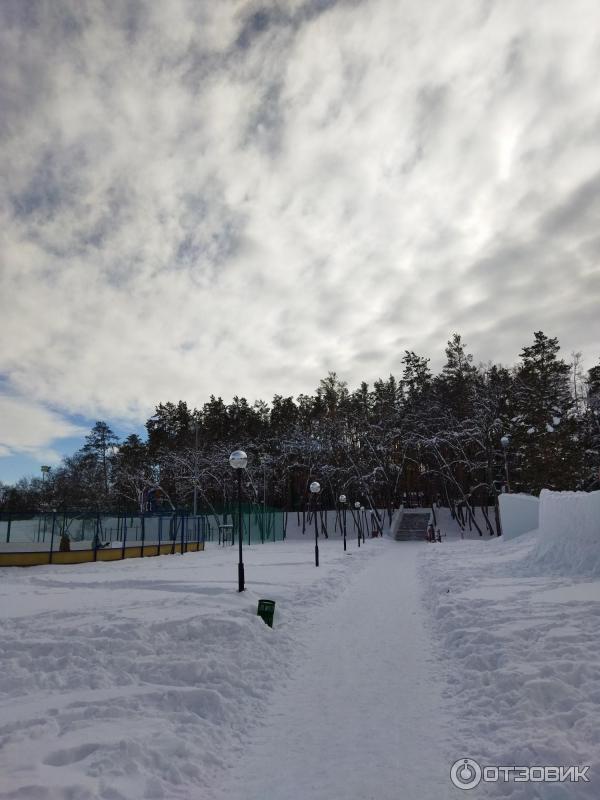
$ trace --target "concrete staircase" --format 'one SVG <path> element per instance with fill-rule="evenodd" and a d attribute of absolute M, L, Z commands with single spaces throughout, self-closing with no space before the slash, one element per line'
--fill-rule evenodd
<path fill-rule="evenodd" d="M 427 527 L 430 521 L 431 515 L 430 511 L 416 512 L 405 512 L 403 514 L 398 527 L 395 532 L 394 537 L 396 541 L 408 541 L 415 540 L 422 541 L 426 540 Z"/>

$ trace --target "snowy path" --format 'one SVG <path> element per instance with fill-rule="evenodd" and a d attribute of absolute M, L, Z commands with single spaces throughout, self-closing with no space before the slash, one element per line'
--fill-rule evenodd
<path fill-rule="evenodd" d="M 0 800 L 218 800 L 353 799 L 446 798 L 449 760 L 442 751 L 439 687 L 430 679 L 434 672 L 416 572 L 417 556 L 424 546 L 377 540 L 358 550 L 353 540 L 345 556 L 338 536 L 321 542 L 321 566 L 315 570 L 311 539 L 246 548 L 247 592 L 236 593 L 237 549 L 212 547 L 206 553 L 64 567 L 52 566 L 0 572 Z M 255 615 L 259 597 L 276 599 L 275 629 L 271 630 Z"/>
<path fill-rule="evenodd" d="M 379 542 L 368 544 L 381 550 L 360 573 L 351 575 L 346 589 L 332 604 L 319 608 L 308 624 L 304 647 L 295 673 L 286 688 L 275 693 L 262 729 L 253 735 L 254 742 L 222 788 L 222 797 L 231 800 L 335 800 L 395 800 L 402 798 L 441 800 L 452 795 L 449 780 L 450 757 L 444 752 L 448 737 L 441 710 L 440 688 L 436 680 L 416 570 L 417 557 L 423 544 Z"/>

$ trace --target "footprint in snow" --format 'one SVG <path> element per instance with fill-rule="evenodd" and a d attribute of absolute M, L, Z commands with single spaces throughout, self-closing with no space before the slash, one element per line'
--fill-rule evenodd
<path fill-rule="evenodd" d="M 68 749 L 60 750 L 51 753 L 44 759 L 43 763 L 52 766 L 60 767 L 75 763 L 84 759 L 97 750 L 101 746 L 98 744 L 86 744 L 80 746 Z"/>

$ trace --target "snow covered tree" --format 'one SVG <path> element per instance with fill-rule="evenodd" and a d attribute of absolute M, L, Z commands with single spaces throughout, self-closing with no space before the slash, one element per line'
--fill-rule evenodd
<path fill-rule="evenodd" d="M 157 485 L 159 479 L 158 470 L 150 458 L 148 445 L 136 434 L 131 434 L 119 447 L 113 459 L 113 492 L 116 505 L 120 507 L 130 505 L 137 510 L 144 510 L 143 496 L 146 490 Z"/>
<path fill-rule="evenodd" d="M 493 364 L 476 368 L 459 333 L 452 336 L 445 349 L 446 361 L 440 375 L 432 375 L 427 358 L 404 350 L 401 378 L 376 379 L 371 388 L 364 380 L 353 392 L 333 371 L 320 381 L 314 392 L 293 397 L 275 396 L 271 404 L 236 396 L 229 404 L 214 395 L 199 409 L 191 408 L 185 401 L 160 403 L 146 425 L 147 441 L 132 433 L 121 445 L 105 421 L 96 423 L 83 448 L 54 469 L 43 486 L 39 478 L 24 480 L 4 493 L 11 508 L 32 509 L 46 507 L 99 509 L 141 507 L 144 490 L 159 487 L 170 506 L 192 507 L 194 494 L 204 507 L 228 505 L 234 494 L 233 476 L 227 460 L 230 452 L 241 446 L 249 455 L 247 496 L 288 508 L 305 508 L 310 478 L 322 483 L 321 503 L 333 507 L 342 492 L 367 506 L 393 508 L 407 493 L 409 501 L 429 502 L 439 495 L 448 503 L 459 503 L 467 510 L 487 506 L 506 477 L 502 436 L 510 436 L 507 458 L 511 490 L 538 491 L 545 486 L 569 489 L 589 487 L 597 478 L 600 461 L 600 366 L 591 369 L 585 382 L 580 375 L 580 357 L 576 352 L 569 366 L 559 358 L 558 341 L 536 331 L 533 343 L 522 350 L 519 367 L 508 369 Z"/>

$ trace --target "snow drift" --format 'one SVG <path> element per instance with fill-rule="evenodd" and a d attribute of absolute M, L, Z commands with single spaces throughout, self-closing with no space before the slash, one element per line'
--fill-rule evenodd
<path fill-rule="evenodd" d="M 512 539 L 524 533 L 539 528 L 539 499 L 533 495 L 504 493 L 499 496 L 499 501 L 502 531 L 505 540 Z"/>
<path fill-rule="evenodd" d="M 525 572 L 530 575 L 547 574 L 600 577 L 600 491 L 590 492 L 555 492 L 543 490 L 540 496 L 540 528 L 536 543 L 532 549 L 526 563 Z"/>

